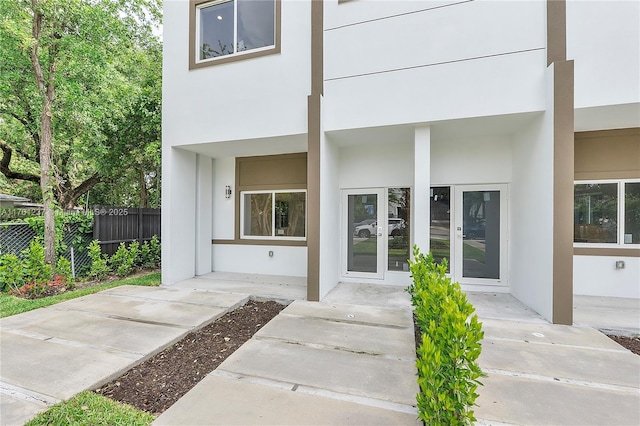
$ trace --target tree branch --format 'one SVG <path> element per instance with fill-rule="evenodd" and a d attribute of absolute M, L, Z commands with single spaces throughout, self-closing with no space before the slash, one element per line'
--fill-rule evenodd
<path fill-rule="evenodd" d="M 15 172 L 9 169 L 9 165 L 12 157 L 13 151 L 11 147 L 4 143 L 5 142 L 0 141 L 0 149 L 2 149 L 3 153 L 2 159 L 0 159 L 0 172 L 10 179 L 19 179 L 29 181 L 40 184 L 40 176 L 25 173 Z"/>

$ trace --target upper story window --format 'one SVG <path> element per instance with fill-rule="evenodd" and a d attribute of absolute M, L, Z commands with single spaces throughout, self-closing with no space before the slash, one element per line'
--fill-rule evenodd
<path fill-rule="evenodd" d="M 574 242 L 576 246 L 625 247 L 638 247 L 640 243 L 640 180 L 619 180 L 576 182 L 574 186 Z"/>
<path fill-rule="evenodd" d="M 280 0 L 228 0 L 206 1 L 192 0 L 190 35 L 190 69 L 279 52 L 279 29 Z"/>

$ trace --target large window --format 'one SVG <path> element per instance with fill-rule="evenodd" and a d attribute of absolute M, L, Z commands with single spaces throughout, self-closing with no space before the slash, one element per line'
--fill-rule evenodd
<path fill-rule="evenodd" d="M 576 182 L 574 186 L 574 242 L 578 245 L 600 245 L 607 247 L 615 245 L 619 246 L 640 245 L 640 181 L 632 180 L 611 180 L 607 181 Z"/>
<path fill-rule="evenodd" d="M 242 55 L 275 49 L 277 43 L 276 0 L 222 0 L 198 4 L 195 8 L 195 42 L 192 48 L 196 50 L 195 55 L 195 63 L 213 62 L 222 57 Z"/>
<path fill-rule="evenodd" d="M 241 238 L 248 239 L 275 239 L 306 240 L 306 190 L 289 190 L 287 191 L 249 191 L 241 193 Z"/>

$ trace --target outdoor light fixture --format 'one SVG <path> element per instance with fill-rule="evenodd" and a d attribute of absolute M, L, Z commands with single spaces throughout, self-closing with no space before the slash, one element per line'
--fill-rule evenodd
<path fill-rule="evenodd" d="M 225 198 L 228 199 L 232 196 L 231 195 L 232 191 L 230 186 L 228 185 L 226 185 L 225 188 Z"/>

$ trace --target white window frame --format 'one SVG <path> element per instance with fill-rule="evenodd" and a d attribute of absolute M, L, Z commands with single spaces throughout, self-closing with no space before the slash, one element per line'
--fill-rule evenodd
<path fill-rule="evenodd" d="M 307 241 L 307 217 L 308 219 L 307 210 L 308 197 L 307 197 L 307 189 L 291 189 L 289 190 L 266 190 L 244 191 L 240 191 L 240 239 L 253 240 L 294 241 Z M 276 219 L 275 204 L 275 196 L 282 193 L 305 193 L 304 237 L 286 236 L 279 236 L 275 235 L 275 223 Z M 272 196 L 271 210 L 272 216 L 272 236 L 265 236 L 245 235 L 244 225 L 245 221 L 245 195 L 250 195 L 253 194 L 271 194 Z"/>
<path fill-rule="evenodd" d="M 624 244 L 625 208 L 625 183 L 640 183 L 640 179 L 603 179 L 601 180 L 578 180 L 574 181 L 574 185 L 602 184 L 617 184 L 617 228 L 616 243 L 596 243 L 574 242 L 574 248 L 615 248 L 636 249 L 640 248 L 640 243 Z M 574 192 L 574 204 L 575 202 L 575 190 Z M 575 226 L 575 218 L 574 220 L 574 228 Z"/>
<path fill-rule="evenodd" d="M 277 11 L 275 10 L 276 4 L 276 0 L 273 0 L 274 8 L 274 43 L 271 45 L 258 48 L 250 49 L 239 52 L 235 51 L 237 46 L 237 36 L 238 30 L 237 23 L 238 17 L 237 4 L 237 0 L 217 0 L 201 4 L 196 6 L 196 14 L 195 18 L 196 23 L 195 30 L 195 63 L 198 64 L 212 62 L 225 58 L 231 58 L 263 51 L 274 49 L 277 43 L 276 36 L 276 29 Z M 200 59 L 200 48 L 201 42 L 200 37 L 201 33 L 200 28 L 201 22 L 200 15 L 201 17 L 200 11 L 205 8 L 229 2 L 232 2 L 234 7 L 233 43 L 234 53 L 206 59 Z"/>

